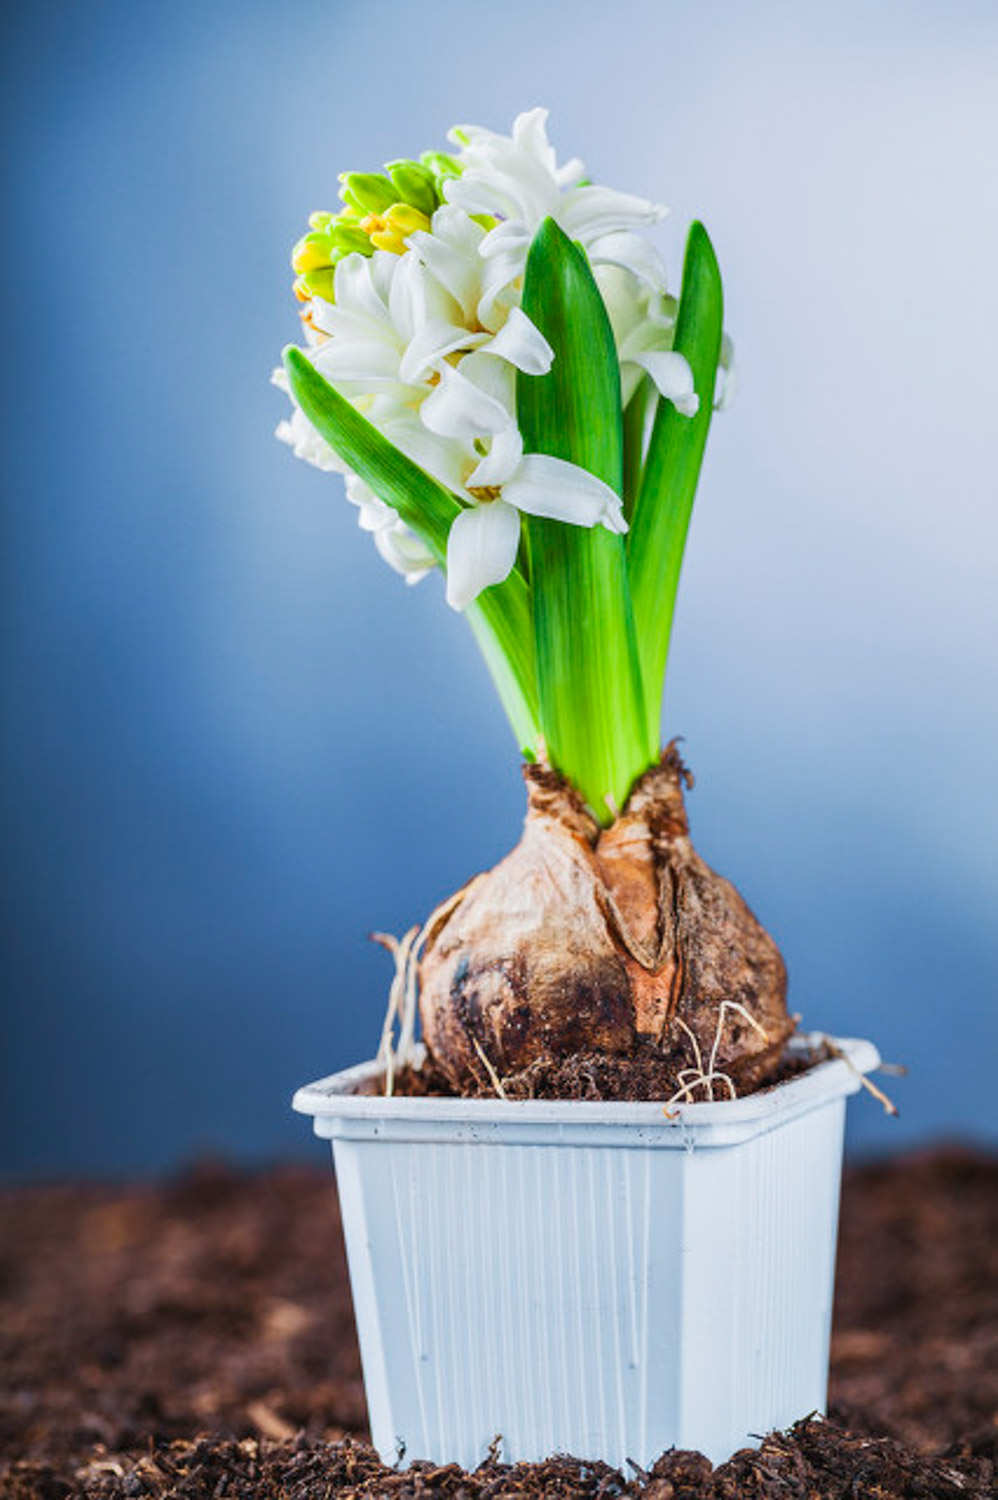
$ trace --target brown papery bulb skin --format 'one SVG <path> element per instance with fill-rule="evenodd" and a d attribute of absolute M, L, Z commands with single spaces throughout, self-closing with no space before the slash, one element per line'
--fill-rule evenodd
<path fill-rule="evenodd" d="M 641 1037 L 652 1041 L 680 1065 L 691 1056 L 690 1032 L 697 1040 L 705 1066 L 716 1043 L 715 1069 L 729 1076 L 739 1090 L 761 1083 L 778 1062 L 794 1024 L 786 1012 L 786 971 L 778 949 L 731 884 L 701 861 L 689 838 L 682 787 L 689 778 L 673 745 L 640 779 L 615 823 L 602 831 L 565 780 L 546 767 L 525 766 L 528 806 L 522 840 L 493 870 L 474 879 L 427 935 L 420 971 L 420 1009 L 423 1031 L 431 1056 L 457 1092 L 476 1090 L 492 1072 L 501 1078 L 542 1059 L 558 1060 L 582 1053 L 627 1054 Z M 723 1016 L 721 1002 L 735 1002 Z"/>

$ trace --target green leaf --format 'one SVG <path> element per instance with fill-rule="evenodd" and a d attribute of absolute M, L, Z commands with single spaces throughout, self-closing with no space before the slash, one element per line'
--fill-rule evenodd
<path fill-rule="evenodd" d="M 710 422 L 723 325 L 723 297 L 720 270 L 704 225 L 694 221 L 688 236 L 674 346 L 690 362 L 700 409 L 693 418 L 682 416 L 671 403 L 660 399 L 627 542 L 630 583 L 646 698 L 646 731 L 657 740 L 674 609 L 689 523 Z"/>
<path fill-rule="evenodd" d="M 451 524 L 462 507 L 456 497 L 398 450 L 321 376 L 299 347 L 291 346 L 284 351 L 284 364 L 295 400 L 309 421 L 342 459 L 425 542 L 440 565 L 445 568 L 447 540 Z M 540 739 L 529 590 L 516 568 L 504 582 L 484 590 L 466 612 L 522 751 L 529 759 L 535 759 Z"/>
<path fill-rule="evenodd" d="M 527 523 L 541 725 L 549 760 L 576 786 L 600 822 L 611 822 L 614 809 L 623 805 L 634 779 L 652 762 L 656 748 L 645 734 L 642 689 L 622 538 L 599 526 L 590 529 L 559 521 L 529 517 Z M 621 493 L 623 465 L 619 368 L 610 322 L 584 253 L 550 218 L 538 230 L 529 253 L 521 306 L 555 350 L 552 368 L 545 376 L 517 376 L 518 420 L 527 453 L 547 454 L 580 465 Z"/>

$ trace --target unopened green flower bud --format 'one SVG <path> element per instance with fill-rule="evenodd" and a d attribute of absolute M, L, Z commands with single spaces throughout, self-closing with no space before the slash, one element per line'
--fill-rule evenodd
<path fill-rule="evenodd" d="M 444 181 L 461 176 L 463 168 L 460 162 L 454 157 L 446 153 L 435 151 L 428 151 L 421 154 L 421 162 L 431 173 L 438 196 L 442 199 L 443 195 L 442 189 Z"/>
<path fill-rule="evenodd" d="M 335 217 L 331 211 L 315 211 L 309 215 L 308 223 L 311 229 L 318 231 L 325 230 Z"/>
<path fill-rule="evenodd" d="M 387 163 L 386 169 L 396 190 L 397 201 L 411 205 L 427 216 L 431 216 L 440 202 L 433 175 L 427 167 L 416 161 L 406 159 Z"/>
<path fill-rule="evenodd" d="M 327 231 L 327 238 L 333 248 L 343 254 L 358 252 L 368 256 L 373 253 L 369 237 L 358 224 L 339 222 L 334 220 Z"/>
<path fill-rule="evenodd" d="M 390 179 L 383 174 L 348 172 L 340 175 L 341 188 L 340 196 L 343 201 L 361 215 L 382 213 L 397 201 L 398 195 Z"/>

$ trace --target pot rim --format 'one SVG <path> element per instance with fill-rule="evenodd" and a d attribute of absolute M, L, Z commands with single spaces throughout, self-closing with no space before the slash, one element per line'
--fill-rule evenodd
<path fill-rule="evenodd" d="M 739 1099 L 671 1105 L 667 1115 L 664 1101 L 505 1100 L 392 1096 L 353 1092 L 383 1076 L 383 1067 L 374 1059 L 335 1073 L 299 1088 L 291 1101 L 294 1111 L 313 1116 L 315 1133 L 324 1138 L 376 1136 L 391 1140 L 446 1139 L 502 1142 L 559 1141 L 615 1142 L 671 1148 L 731 1145 L 761 1134 L 827 1103 L 859 1091 L 863 1076 L 880 1065 L 880 1053 L 871 1041 L 812 1032 L 795 1035 L 788 1046 L 797 1053 L 827 1040 L 843 1055 L 821 1062 L 799 1076 Z M 418 1064 L 425 1052 L 419 1046 L 412 1060 Z"/>

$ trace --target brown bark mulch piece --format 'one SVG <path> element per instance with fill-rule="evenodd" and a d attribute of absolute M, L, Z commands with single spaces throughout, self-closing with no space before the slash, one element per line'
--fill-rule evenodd
<path fill-rule="evenodd" d="M 328 1172 L 297 1167 L 250 1175 L 204 1166 L 165 1186 L 121 1188 L 91 1185 L 13 1189 L 0 1194 L 0 1494 L 22 1500 L 94 1497 L 360 1497 L 644 1496 L 648 1500 L 751 1497 L 933 1497 L 994 1495 L 998 1436 L 998 1159 L 952 1148 L 850 1170 L 845 1182 L 829 1420 L 812 1419 L 715 1469 L 699 1454 L 667 1453 L 650 1470 L 621 1472 L 571 1457 L 510 1467 L 491 1459 L 474 1473 L 422 1464 L 403 1471 L 384 1467 L 364 1441 L 365 1410 L 337 1214 Z"/>

